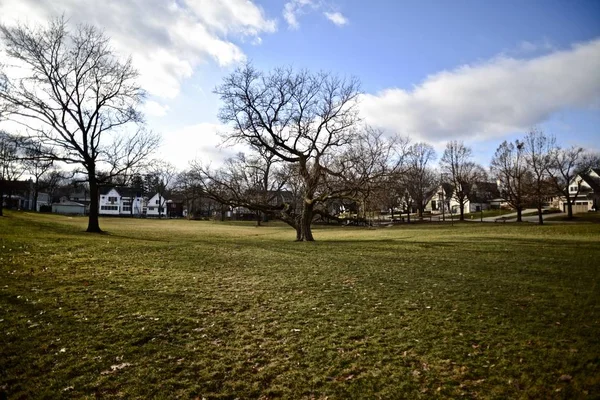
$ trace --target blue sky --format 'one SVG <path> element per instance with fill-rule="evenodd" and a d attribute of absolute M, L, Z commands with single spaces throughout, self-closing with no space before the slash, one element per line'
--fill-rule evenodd
<path fill-rule="evenodd" d="M 192 158 L 218 162 L 238 149 L 214 149 L 219 140 L 215 133 L 227 129 L 217 120 L 218 100 L 211 92 L 225 75 L 246 59 L 265 70 L 284 65 L 356 76 L 361 80 L 364 93 L 363 117 L 366 122 L 386 130 L 430 142 L 440 150 L 447 140 L 460 139 L 472 146 L 478 161 L 486 165 L 500 142 L 520 137 L 533 125 L 555 134 L 563 145 L 576 144 L 600 150 L 600 1 L 403 1 L 247 0 L 106 1 L 106 8 L 93 0 L 4 0 L 0 5 L 1 22 L 10 23 L 27 15 L 33 22 L 64 13 L 74 22 L 84 22 L 102 26 L 111 37 L 116 49 L 124 54 L 131 54 L 150 94 L 146 108 L 148 125 L 165 136 L 162 156 L 183 169 Z"/>

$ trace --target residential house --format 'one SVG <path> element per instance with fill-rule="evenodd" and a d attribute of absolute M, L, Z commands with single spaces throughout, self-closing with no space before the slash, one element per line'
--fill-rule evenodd
<path fill-rule="evenodd" d="M 26 210 L 32 210 L 34 206 L 34 186 L 33 182 L 30 178 L 29 180 L 15 181 L 8 181 L 6 180 L 0 181 L 2 196 L 2 206 L 9 209 Z M 39 192 L 35 208 L 35 211 L 40 211 L 41 206 L 51 204 L 50 196 L 46 193 Z"/>
<path fill-rule="evenodd" d="M 452 199 L 453 191 L 453 186 L 448 183 L 443 183 L 435 190 L 430 193 L 427 197 L 425 208 L 425 212 L 429 212 L 434 214 L 441 213 L 449 213 L 450 209 L 449 206 Z"/>
<path fill-rule="evenodd" d="M 122 216 L 139 216 L 146 215 L 147 201 L 141 194 L 141 191 L 133 188 L 123 187 L 118 188 L 114 187 L 104 187 L 100 189 L 99 208 L 99 215 Z"/>
<path fill-rule="evenodd" d="M 465 205 L 465 213 L 470 213 L 483 211 L 491 209 L 493 205 L 502 203 L 499 189 L 497 182 L 475 182 L 471 187 L 471 189 L 467 197 L 469 201 Z"/>
<path fill-rule="evenodd" d="M 166 209 L 167 199 L 158 193 L 157 193 L 148 200 L 147 205 L 146 215 L 151 217 L 155 217 L 166 216 Z"/>
<path fill-rule="evenodd" d="M 99 215 L 105 215 L 118 216 L 120 215 L 122 206 L 121 201 L 121 195 L 116 188 L 110 187 L 103 187 L 99 189 L 100 193 L 99 204 Z"/>
<path fill-rule="evenodd" d="M 132 188 L 125 187 L 117 189 L 121 196 L 121 203 L 120 216 L 140 216 L 145 215 L 146 211 L 147 204 L 147 200 L 142 196 L 142 191 L 138 189 Z"/>
<path fill-rule="evenodd" d="M 500 197 L 500 195 L 497 183 L 491 182 L 475 182 L 472 186 L 464 206 L 464 212 L 465 214 L 483 211 L 494 208 L 499 208 L 503 201 Z M 444 183 L 429 195 L 426 205 L 425 210 L 434 213 L 447 213 L 458 214 L 460 211 L 460 204 L 454 197 L 454 187 L 449 183 Z"/>
<path fill-rule="evenodd" d="M 578 174 L 569 184 L 569 194 L 574 197 L 574 202 L 572 206 L 573 213 L 579 213 L 591 211 L 598 211 L 600 204 L 600 168 L 591 168 L 584 173 Z M 558 199 L 558 206 L 563 212 L 567 212 L 568 207 L 566 198 L 563 196 Z"/>

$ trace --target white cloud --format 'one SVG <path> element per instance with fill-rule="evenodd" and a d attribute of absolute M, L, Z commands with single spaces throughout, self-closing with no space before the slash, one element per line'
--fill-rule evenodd
<path fill-rule="evenodd" d="M 180 169 L 185 169 L 192 160 L 198 160 L 206 164 L 210 164 L 214 166 L 219 166 L 223 164 L 224 160 L 237 154 L 237 153 L 245 151 L 245 147 L 241 145 L 235 145 L 230 147 L 221 145 L 222 141 L 220 134 L 229 131 L 231 128 L 226 125 L 215 123 L 202 123 L 188 126 L 163 134 L 163 144 L 159 152 L 161 158 L 168 160 Z"/>
<path fill-rule="evenodd" d="M 325 8 L 329 8 L 324 0 L 291 0 L 284 4 L 283 16 L 290 29 L 296 29 L 300 28 L 299 17 L 308 13 Z M 332 12 L 326 11 L 322 13 L 328 20 L 338 26 L 342 26 L 348 23 L 348 19 L 339 12 Z"/>
<path fill-rule="evenodd" d="M 166 115 L 170 108 L 168 105 L 161 104 L 157 102 L 152 100 L 147 100 L 144 104 L 142 108 L 145 115 L 157 117 L 162 117 Z"/>
<path fill-rule="evenodd" d="M 339 12 L 332 12 L 334 13 L 328 12 L 323 12 L 327 19 L 328 19 L 337 26 L 343 26 L 347 24 L 348 23 L 348 19 Z"/>
<path fill-rule="evenodd" d="M 478 65 L 465 65 L 450 71 L 444 71 L 427 77 L 423 82 L 409 90 L 391 88 L 376 94 L 367 94 L 362 97 L 361 111 L 367 123 L 419 139 L 435 142 L 457 138 L 483 140 L 502 136 L 513 132 L 527 129 L 546 120 L 557 111 L 573 107 L 598 107 L 600 103 L 600 39 L 576 45 L 569 49 L 526 60 L 502 56 Z"/>
<path fill-rule="evenodd" d="M 232 40 L 250 38 L 253 43 L 260 43 L 260 34 L 275 32 L 276 22 L 267 18 L 262 9 L 249 0 L 188 0 L 172 1 L 158 0 L 130 1 L 108 0 L 103 1 L 89 0 L 1 0 L 0 5 L 2 23 L 10 24 L 15 22 L 38 23 L 64 14 L 72 24 L 89 23 L 103 28 L 111 39 L 112 46 L 124 56 L 131 55 L 134 64 L 140 73 L 140 84 L 152 95 L 170 99 L 178 95 L 182 81 L 192 75 L 195 67 L 213 58 L 222 67 L 245 59 L 244 53 Z"/>
<path fill-rule="evenodd" d="M 298 29 L 299 27 L 298 17 L 303 14 L 307 13 L 311 9 L 315 9 L 321 6 L 317 1 L 309 0 L 291 0 L 284 5 L 283 15 L 290 29 Z"/>

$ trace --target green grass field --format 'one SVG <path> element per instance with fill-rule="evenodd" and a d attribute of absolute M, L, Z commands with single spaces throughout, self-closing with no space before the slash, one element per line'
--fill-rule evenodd
<path fill-rule="evenodd" d="M 280 224 L 257 228 L 250 225 L 174 220 L 102 219 L 105 235 L 86 234 L 84 218 L 9 212 L 0 222 L 0 391 L 10 399 L 51 398 L 195 398 L 204 399 L 290 398 L 294 399 L 437 398 L 599 398 L 600 394 L 600 224 L 592 224 L 425 224 L 376 229 L 356 228 L 315 228 L 316 243 L 294 243 L 294 231 Z"/>

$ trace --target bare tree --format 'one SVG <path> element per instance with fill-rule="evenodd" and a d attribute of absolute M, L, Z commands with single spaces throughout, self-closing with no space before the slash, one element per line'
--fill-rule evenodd
<path fill-rule="evenodd" d="M 356 136 L 355 127 L 358 121 L 356 101 L 359 93 L 357 79 L 346 80 L 326 73 L 312 74 L 306 71 L 295 72 L 290 69 L 277 69 L 265 75 L 248 64 L 229 75 L 215 91 L 223 102 L 219 116 L 222 122 L 232 124 L 232 131 L 225 136 L 227 140 L 262 148 L 280 160 L 296 165 L 303 184 L 303 199 L 301 217 L 297 222 L 299 234 L 298 240 L 314 241 L 311 228 L 315 207 L 322 199 L 316 194 L 324 176 L 338 172 L 328 169 L 327 160 L 348 147 Z"/>
<path fill-rule="evenodd" d="M 521 142 L 517 141 L 515 143 L 504 141 L 497 149 L 491 161 L 491 171 L 493 175 L 499 182 L 499 188 L 502 198 L 508 202 L 517 212 L 517 222 L 522 222 L 522 211 L 527 203 L 532 181 L 532 176 L 529 170 L 525 154 L 525 144 Z"/>
<path fill-rule="evenodd" d="M 434 148 L 429 144 L 420 142 L 416 143 L 409 147 L 407 158 L 407 170 L 403 176 L 406 189 L 417 209 L 419 218 L 423 218 L 423 213 L 427 202 L 435 190 L 439 185 L 439 173 L 430 166 L 431 162 L 436 158 Z"/>
<path fill-rule="evenodd" d="M 581 189 L 581 180 L 576 180 L 577 175 L 586 172 L 595 161 L 594 157 L 586 152 L 583 148 L 574 146 L 565 149 L 557 146 L 550 152 L 550 164 L 547 170 L 555 190 L 565 198 L 567 206 L 568 219 L 573 219 L 573 212 L 572 207 L 580 193 Z"/>
<path fill-rule="evenodd" d="M 166 199 L 167 193 L 175 181 L 177 174 L 176 166 L 164 160 L 156 160 L 150 163 L 149 171 L 146 176 L 148 184 L 148 190 L 151 190 L 158 194 L 158 204 L 159 218 L 161 218 L 164 210 L 166 216 L 166 202 L 163 208 L 163 199 Z"/>
<path fill-rule="evenodd" d="M 24 153 L 22 162 L 26 171 L 33 179 L 33 192 L 31 210 L 37 210 L 37 204 L 40 188 L 40 182 L 46 174 L 53 170 L 54 165 L 54 161 L 46 156 L 49 152 L 48 150 L 43 148 L 43 147 L 40 141 L 24 140 Z"/>
<path fill-rule="evenodd" d="M 547 201 L 547 198 L 553 194 L 553 189 L 549 178 L 548 171 L 551 166 L 552 160 L 551 156 L 552 152 L 555 147 L 555 139 L 551 136 L 546 136 L 541 130 L 533 129 L 524 137 L 524 149 L 527 163 L 532 175 L 532 179 L 530 191 L 531 201 L 535 204 L 538 211 L 538 221 L 540 225 L 543 224 L 543 207 Z"/>
<path fill-rule="evenodd" d="M 464 220 L 464 208 L 469 199 L 472 187 L 475 182 L 485 180 L 485 171 L 483 168 L 472 161 L 472 152 L 471 148 L 465 146 L 463 142 L 459 141 L 450 141 L 447 144 L 440 162 L 441 169 L 446 175 L 449 181 L 453 186 L 452 196 L 459 205 L 460 215 L 460 221 Z"/>
<path fill-rule="evenodd" d="M 6 188 L 9 182 L 18 180 L 22 176 L 25 171 L 25 169 L 21 161 L 20 149 L 22 148 L 20 144 L 20 138 L 13 135 L 11 135 L 4 131 L 0 131 L 0 216 L 3 216 L 3 210 L 4 196 L 7 192 Z"/>
<path fill-rule="evenodd" d="M 91 199 L 87 232 L 101 232 L 98 219 L 98 193 L 99 175 L 106 179 L 121 174 L 145 159 L 158 146 L 158 137 L 139 127 L 142 122 L 142 115 L 136 109 L 142 100 L 145 92 L 136 84 L 137 73 L 133 68 L 129 59 L 124 62 L 117 59 L 109 45 L 109 39 L 95 27 L 86 25 L 77 27 L 73 32 L 69 31 L 63 18 L 51 22 L 47 27 L 42 26 L 30 27 L 26 26 L 8 27 L 1 24 L 0 29 L 6 53 L 25 73 L 7 77 L 0 86 L 0 100 L 8 106 L 9 118 L 27 128 L 31 138 L 41 143 L 44 149 L 51 150 L 46 156 L 52 160 L 80 166 L 89 183 Z M 131 124 L 139 126 L 128 134 L 126 128 Z"/>
<path fill-rule="evenodd" d="M 226 160 L 224 166 L 216 170 L 197 162 L 192 163 L 192 172 L 198 177 L 196 181 L 201 185 L 201 191 L 208 197 L 221 204 L 232 207 L 248 209 L 271 217 L 280 219 L 293 227 L 297 227 L 297 218 L 296 207 L 291 204 L 286 187 L 289 175 L 293 172 L 284 170 L 283 165 L 278 168 L 270 162 L 270 158 L 266 158 L 256 151 L 248 155 L 241 153 Z"/>

